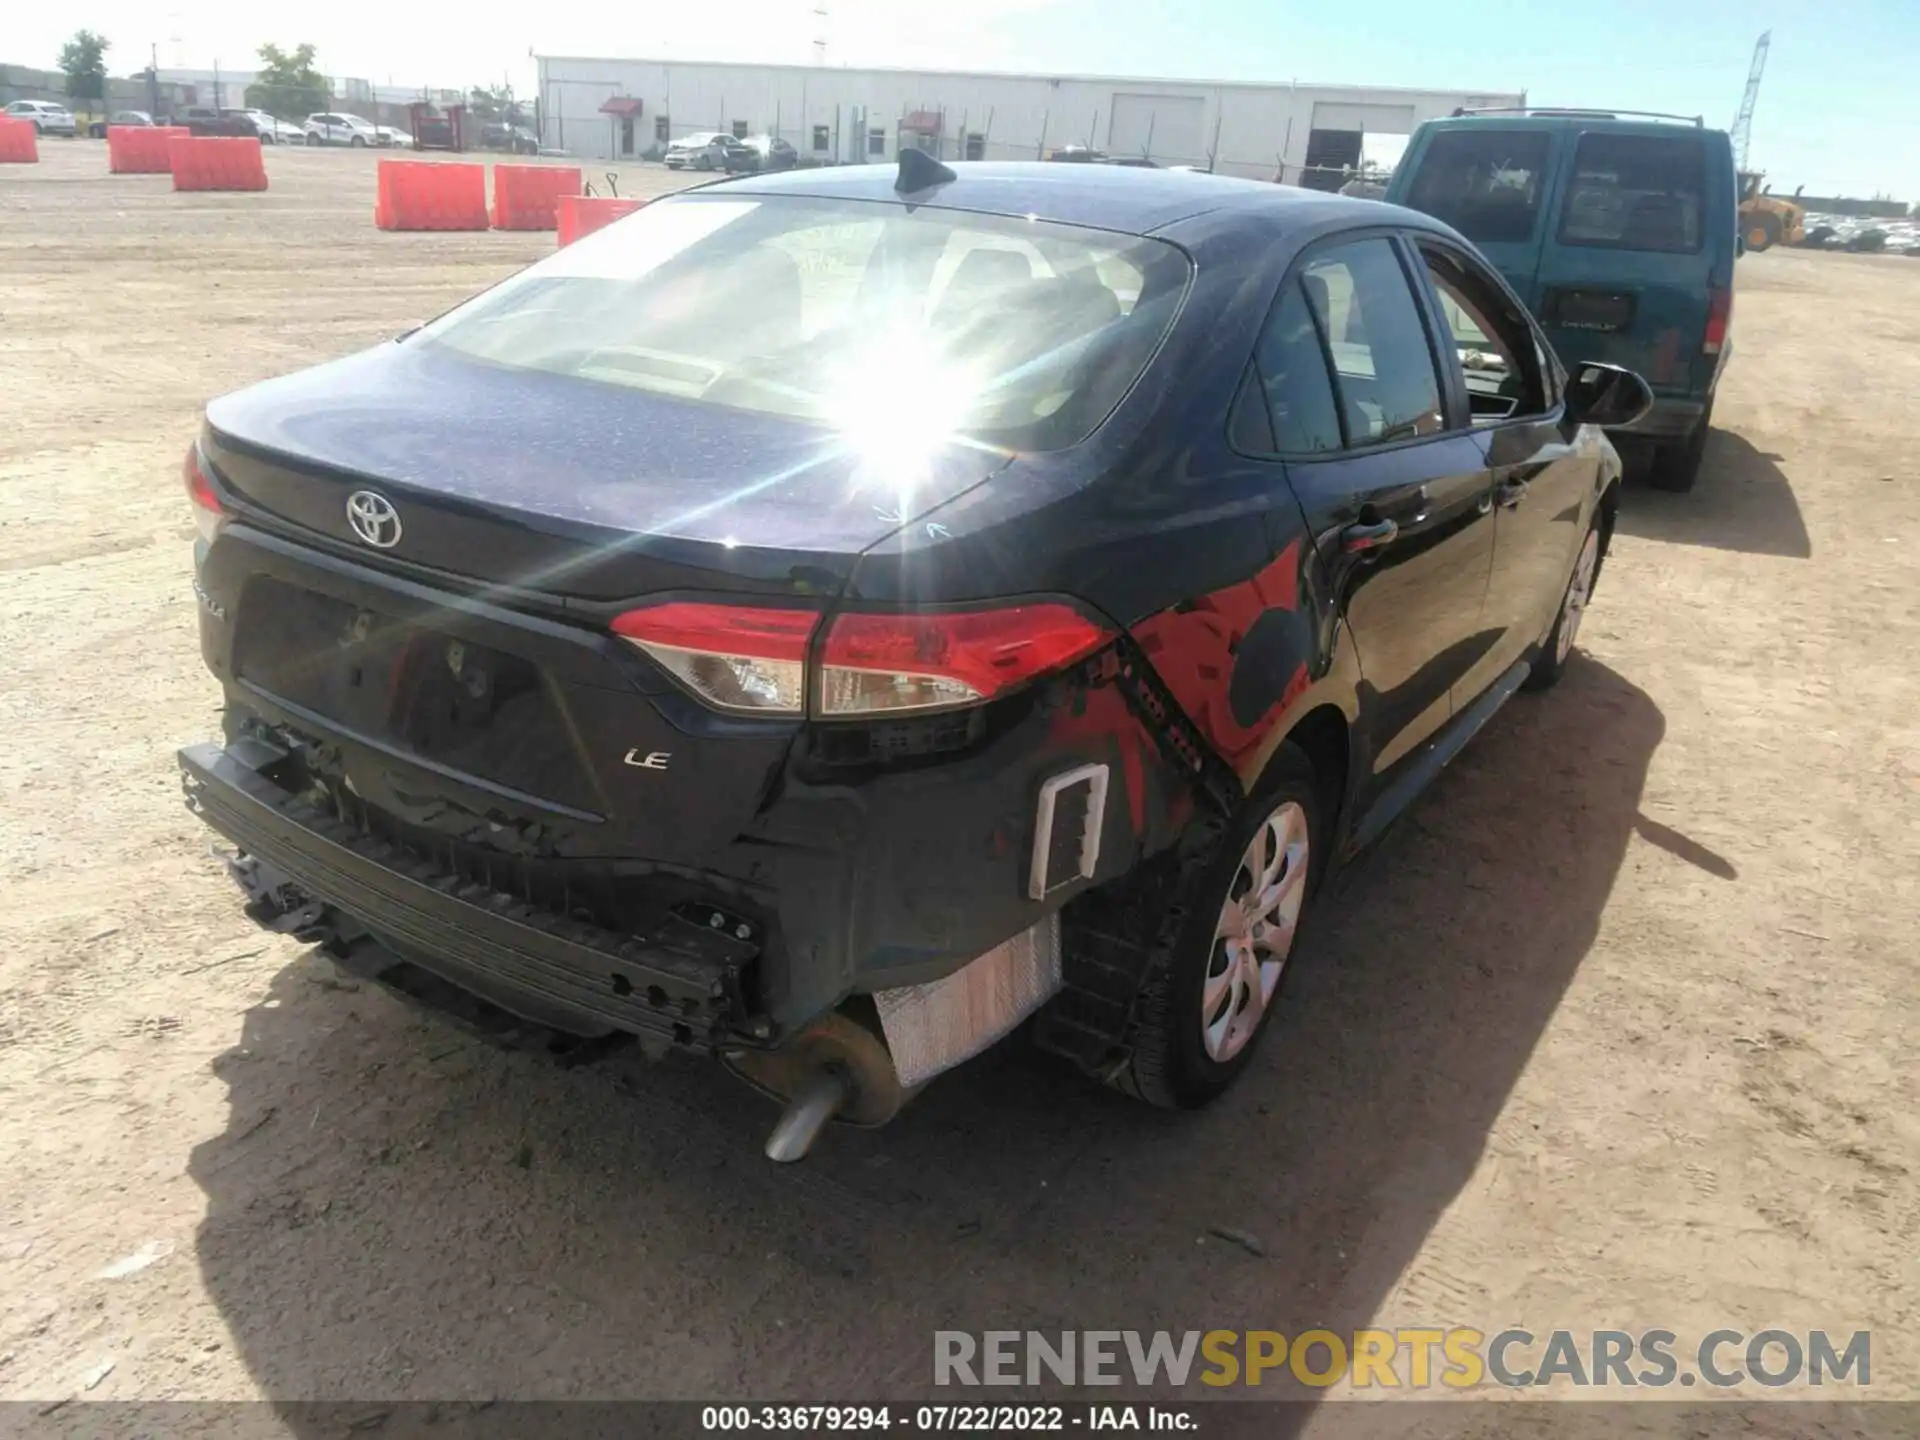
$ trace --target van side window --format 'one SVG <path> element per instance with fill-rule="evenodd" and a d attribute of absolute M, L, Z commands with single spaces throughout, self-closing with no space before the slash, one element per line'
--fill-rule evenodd
<path fill-rule="evenodd" d="M 1450 333 L 1449 337 L 1463 370 L 1474 425 L 1546 413 L 1551 407 L 1552 389 L 1532 327 L 1514 308 L 1500 287 L 1467 257 L 1450 248 L 1422 243 L 1420 248 Z"/>
<path fill-rule="evenodd" d="M 1701 248 L 1705 163 L 1702 143 L 1692 135 L 1595 133 L 1580 136 L 1558 234 L 1563 244 L 1675 253 L 1695 253 Z"/>
<path fill-rule="evenodd" d="M 1420 157 L 1406 200 L 1407 206 L 1438 218 L 1477 243 L 1525 243 L 1532 238 L 1546 182 L 1550 137 L 1546 131 L 1495 127 L 1443 130 L 1434 134 Z"/>
<path fill-rule="evenodd" d="M 1335 389 L 1349 448 L 1438 434 L 1446 424 L 1439 383 L 1428 335 L 1406 273 L 1391 242 L 1372 237 L 1315 253 L 1302 270 L 1301 284 L 1332 361 Z"/>
<path fill-rule="evenodd" d="M 1259 390 L 1263 397 L 1273 439 L 1269 448 L 1290 454 L 1309 454 L 1339 451 L 1344 443 L 1325 352 L 1298 278 L 1289 281 L 1269 318 L 1256 346 L 1255 361 Z M 1245 436 L 1258 434 L 1257 426 L 1240 432 Z"/>

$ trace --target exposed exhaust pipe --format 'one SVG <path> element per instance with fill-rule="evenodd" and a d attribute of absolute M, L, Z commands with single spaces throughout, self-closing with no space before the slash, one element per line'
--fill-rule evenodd
<path fill-rule="evenodd" d="M 787 1105 L 763 1148 L 768 1158 L 783 1164 L 803 1159 L 831 1119 L 872 1128 L 894 1117 L 911 1093 L 902 1083 L 884 1039 L 850 1015 L 837 1011 L 814 1022 L 777 1051 L 734 1051 L 725 1057 L 727 1065 L 754 1086 Z"/>

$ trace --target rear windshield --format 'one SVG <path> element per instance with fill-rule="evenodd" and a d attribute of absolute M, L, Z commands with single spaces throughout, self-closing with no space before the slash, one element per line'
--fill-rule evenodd
<path fill-rule="evenodd" d="M 1049 223 L 887 203 L 717 193 L 663 200 L 568 247 L 424 329 L 422 339 L 486 362 L 810 421 L 855 435 L 912 432 L 924 439 L 951 435 L 1010 450 L 1051 450 L 1074 444 L 1093 431 L 1140 374 L 1172 320 L 1190 275 L 1185 253 L 1160 241 Z"/>
<path fill-rule="evenodd" d="M 1565 244 L 1664 252 L 1696 252 L 1701 246 L 1705 164 L 1702 144 L 1695 136 L 1591 133 L 1580 137 L 1561 221 L 1560 239 Z"/>
<path fill-rule="evenodd" d="M 1420 158 L 1407 195 L 1406 205 L 1446 222 L 1470 240 L 1481 243 L 1522 243 L 1532 238 L 1546 180 L 1549 139 L 1548 132 L 1489 127 L 1443 130 L 1433 135 Z"/>

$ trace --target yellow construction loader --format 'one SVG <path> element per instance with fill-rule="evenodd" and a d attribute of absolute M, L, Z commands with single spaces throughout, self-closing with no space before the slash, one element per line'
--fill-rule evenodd
<path fill-rule="evenodd" d="M 1764 185 L 1762 172 L 1743 171 L 1739 173 L 1740 195 L 1738 210 L 1740 231 L 1746 251 L 1761 251 L 1779 243 L 1798 245 L 1804 241 L 1806 209 L 1791 199 L 1772 196 Z"/>

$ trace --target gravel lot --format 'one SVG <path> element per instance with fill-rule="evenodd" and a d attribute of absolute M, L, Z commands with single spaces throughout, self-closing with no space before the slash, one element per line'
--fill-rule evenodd
<path fill-rule="evenodd" d="M 1322 923 L 1249 1083 L 1203 1116 L 1158 1115 L 1008 1047 L 937 1083 L 886 1132 L 834 1132 L 803 1167 L 772 1168 L 758 1154 L 773 1108 L 709 1064 L 626 1060 L 575 1070 L 488 1047 L 250 926 L 180 800 L 173 748 L 216 733 L 216 689 L 198 660 L 180 457 L 209 396 L 386 338 L 551 250 L 551 235 L 382 235 L 371 226 L 375 156 L 270 150 L 265 195 L 174 195 L 164 177 L 109 177 L 103 143 L 45 141 L 39 166 L 0 168 L 0 734 L 0 1398 L 912 1397 L 930 1385 L 933 1329 L 1474 1327 L 1872 1330 L 1874 1394 L 1920 1398 L 1920 970 L 1920 497 L 1907 444 L 1920 429 L 1920 265 L 1899 258 L 1775 251 L 1741 261 L 1733 359 L 1701 485 L 1688 497 L 1629 491 L 1620 537 L 1565 685 L 1512 703 L 1360 871 Z M 669 189 L 679 178 L 636 168 L 622 193 Z M 1214 1226 L 1257 1237 L 1263 1256 L 1209 1234 Z"/>

